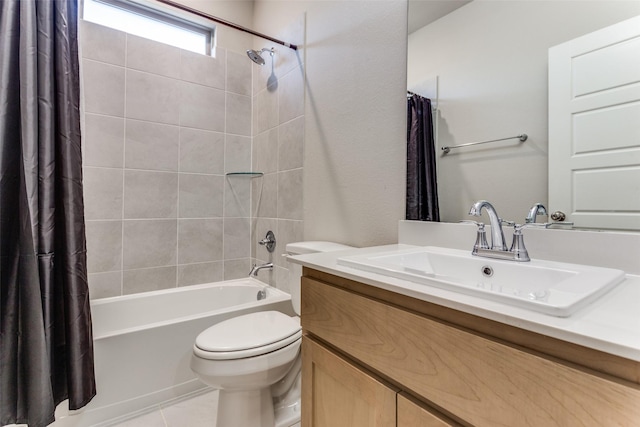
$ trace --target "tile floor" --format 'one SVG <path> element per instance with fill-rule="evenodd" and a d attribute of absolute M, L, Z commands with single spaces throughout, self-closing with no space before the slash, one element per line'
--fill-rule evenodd
<path fill-rule="evenodd" d="M 218 392 L 215 389 L 202 394 L 198 394 L 180 401 L 164 405 L 159 405 L 157 409 L 151 411 L 143 415 L 113 424 L 108 425 L 112 427 L 215 427 L 215 420 L 217 413 Z M 300 427 L 299 423 L 291 427 Z"/>
<path fill-rule="evenodd" d="M 160 405 L 154 410 L 143 415 L 121 422 L 109 425 L 114 427 L 214 427 L 217 410 L 217 391 L 210 391 L 203 394 L 199 394 L 170 404 Z"/>

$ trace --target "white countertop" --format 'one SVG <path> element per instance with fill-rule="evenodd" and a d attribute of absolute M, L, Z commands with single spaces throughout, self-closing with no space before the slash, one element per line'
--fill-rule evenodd
<path fill-rule="evenodd" d="M 566 318 L 556 317 L 456 292 L 338 265 L 337 259 L 345 256 L 371 254 L 411 248 L 417 246 L 398 244 L 342 251 L 291 256 L 289 260 L 307 267 L 404 295 L 433 303 L 492 320 L 622 357 L 640 362 L 640 275 L 627 275 L 624 281 L 594 302 Z"/>

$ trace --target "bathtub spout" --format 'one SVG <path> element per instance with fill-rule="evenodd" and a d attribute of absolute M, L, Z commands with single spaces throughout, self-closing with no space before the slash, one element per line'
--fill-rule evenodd
<path fill-rule="evenodd" d="M 259 271 L 263 269 L 266 269 L 273 270 L 273 263 L 264 263 L 266 264 L 258 265 L 254 264 L 249 274 L 249 276 L 257 277 Z"/>

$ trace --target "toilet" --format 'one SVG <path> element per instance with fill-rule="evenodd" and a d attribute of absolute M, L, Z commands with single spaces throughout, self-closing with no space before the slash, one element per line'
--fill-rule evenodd
<path fill-rule="evenodd" d="M 219 390 L 219 396 L 216 427 L 285 427 L 298 426 L 300 421 L 300 389 L 301 359 L 300 350 L 302 333 L 298 316 L 292 317 L 278 311 L 263 311 L 236 317 L 216 324 L 202 332 L 196 338 L 191 359 L 191 368 L 202 382 Z M 352 247 L 330 242 L 312 241 L 287 244 L 286 249 L 287 255 L 294 255 L 350 249 Z M 303 268 L 297 264 L 289 263 L 289 282 L 294 313 L 300 315 L 300 279 Z"/>

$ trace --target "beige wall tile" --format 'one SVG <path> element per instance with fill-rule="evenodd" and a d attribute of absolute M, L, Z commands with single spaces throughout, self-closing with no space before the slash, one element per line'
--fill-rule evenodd
<path fill-rule="evenodd" d="M 304 115 L 304 82 L 301 68 L 297 68 L 287 74 L 281 79 L 278 92 L 279 96 L 279 123 L 285 123 L 297 117 Z"/>
<path fill-rule="evenodd" d="M 282 291 L 291 294 L 291 289 L 289 275 L 289 270 L 280 266 L 275 266 L 275 287 Z"/>
<path fill-rule="evenodd" d="M 84 167 L 83 172 L 85 220 L 115 219 L 122 219 L 123 193 L 123 170 L 106 168 Z"/>
<path fill-rule="evenodd" d="M 177 171 L 178 169 L 179 138 L 180 132 L 179 127 L 175 126 L 130 119 L 126 119 L 125 168 L 152 170 Z"/>
<path fill-rule="evenodd" d="M 224 205 L 224 193 L 225 177 L 218 175 L 210 175 L 190 174 L 180 173 L 179 178 L 179 209 L 178 207 L 179 218 L 201 218 L 222 217 Z"/>
<path fill-rule="evenodd" d="M 176 218 L 177 214 L 178 182 L 178 173 L 129 170 L 125 170 L 124 177 L 124 219 L 153 218 Z"/>
<path fill-rule="evenodd" d="M 278 128 L 279 132 L 278 141 L 278 170 L 281 171 L 299 168 L 303 168 L 304 133 L 304 117 L 302 116 L 283 124 Z"/>
<path fill-rule="evenodd" d="M 257 108 L 257 133 L 259 134 L 275 127 L 278 125 L 278 93 L 265 90 L 258 92 L 257 99 L 257 105 L 254 107 Z"/>
<path fill-rule="evenodd" d="M 251 258 L 244 258 L 240 259 L 229 260 L 224 262 L 224 280 L 231 280 L 244 278 L 248 277 L 251 267 Z"/>
<path fill-rule="evenodd" d="M 277 224 L 278 242 L 275 253 L 275 262 L 281 267 L 288 268 L 289 264 L 286 259 L 282 255 L 286 253 L 286 245 L 290 243 L 304 241 L 304 225 L 302 220 L 294 220 L 278 219 Z"/>
<path fill-rule="evenodd" d="M 225 159 L 225 172 L 242 172 L 251 171 L 251 138 L 237 135 L 227 135 L 225 143 L 225 151 L 224 155 Z"/>
<path fill-rule="evenodd" d="M 279 218 L 287 219 L 302 220 L 303 216 L 302 207 L 303 203 L 302 194 L 302 168 L 288 171 L 278 173 L 278 193 L 277 210 Z"/>
<path fill-rule="evenodd" d="M 274 128 L 269 131 L 260 134 L 254 138 L 254 170 L 264 173 L 276 172 L 278 169 L 278 129 Z"/>
<path fill-rule="evenodd" d="M 207 262 L 192 264 L 184 264 L 178 266 L 178 286 L 186 286 L 207 283 L 216 282 L 224 280 L 224 263 L 220 260 L 215 262 Z"/>
<path fill-rule="evenodd" d="M 250 223 L 249 218 L 225 218 L 224 225 L 224 256 L 225 260 L 241 258 L 248 258 L 250 255 Z"/>
<path fill-rule="evenodd" d="M 182 82 L 180 85 L 179 109 L 181 126 L 221 132 L 225 132 L 225 95 L 224 91 L 186 82 Z"/>
<path fill-rule="evenodd" d="M 164 76 L 179 79 L 181 72 L 180 67 L 181 49 L 162 43 L 134 35 L 128 34 L 127 39 L 126 64 L 127 68 L 143 71 Z"/>
<path fill-rule="evenodd" d="M 176 266 L 168 266 L 170 267 L 147 268 L 143 269 L 123 270 L 123 284 L 122 286 L 124 295 L 172 288 L 176 287 Z"/>
<path fill-rule="evenodd" d="M 123 167 L 124 137 L 124 119 L 120 117 L 116 117 L 86 113 L 85 116 L 85 126 L 83 132 L 84 166 L 91 166 L 119 168 Z"/>
<path fill-rule="evenodd" d="M 243 176 L 227 176 L 225 182 L 224 217 L 249 217 L 251 213 L 251 179 Z"/>
<path fill-rule="evenodd" d="M 84 108 L 85 112 L 101 114 L 119 117 L 124 117 L 125 93 L 125 69 L 121 67 L 111 65 L 87 59 L 82 60 Z"/>
<path fill-rule="evenodd" d="M 253 62 L 244 54 L 229 52 L 227 55 L 227 68 L 226 91 L 238 94 L 247 95 L 251 95 L 252 85 L 252 70 Z"/>
<path fill-rule="evenodd" d="M 127 80 L 126 93 L 126 117 L 134 119 L 157 122 L 167 124 L 178 125 L 180 121 L 180 82 L 177 80 L 144 72 L 132 70 L 127 70 L 126 76 Z"/>
<path fill-rule="evenodd" d="M 123 269 L 135 269 L 162 266 L 171 266 L 176 264 L 177 237 L 177 220 L 130 220 L 124 221 L 123 230 Z"/>
<path fill-rule="evenodd" d="M 180 133 L 180 171 L 185 172 L 219 174 L 223 174 L 225 167 L 225 137 L 224 133 L 213 132 L 195 129 L 181 128 Z"/>
<path fill-rule="evenodd" d="M 180 76 L 182 80 L 202 85 L 219 89 L 225 89 L 225 81 L 226 67 L 225 69 L 226 50 L 217 48 L 215 58 L 183 50 L 181 56 L 181 72 Z"/>
<path fill-rule="evenodd" d="M 89 253 L 101 253 L 90 261 L 93 298 L 121 294 L 137 292 L 248 276 L 252 256 L 283 263 L 256 243 L 268 229 L 273 229 L 283 250 L 285 242 L 301 235 L 301 198 L 303 122 L 299 110 L 304 92 L 297 54 L 276 49 L 274 60 L 267 54 L 265 67 L 255 66 L 241 50 L 233 53 L 218 47 L 215 59 L 90 24 L 82 23 L 86 35 L 83 68 L 85 83 L 85 181 L 87 212 Z M 253 179 L 224 177 L 224 172 L 242 172 L 252 170 L 266 172 L 265 176 Z M 278 267 L 275 272 L 262 272 L 260 279 L 273 284 L 288 270 Z M 120 243 L 109 228 L 121 223 L 124 210 Z M 99 273 L 95 271 L 118 268 L 115 272 Z M 251 220 L 251 212 L 260 218 Z M 301 79 L 293 75 L 297 70 Z"/>
<path fill-rule="evenodd" d="M 88 21 L 80 20 L 80 41 L 82 54 L 83 58 L 92 59 L 98 61 L 121 66 L 125 66 L 125 46 L 126 34 L 120 31 L 93 23 Z"/>
<path fill-rule="evenodd" d="M 89 295 L 91 300 L 112 297 L 121 295 L 122 285 L 122 271 L 88 274 Z"/>
<path fill-rule="evenodd" d="M 227 92 L 226 97 L 226 132 L 230 134 L 249 136 L 251 135 L 251 97 L 249 96 L 239 95 Z"/>
<path fill-rule="evenodd" d="M 277 173 L 272 173 L 266 174 L 263 177 L 252 180 L 252 211 L 256 217 L 266 217 L 273 218 L 277 217 L 277 198 L 278 186 Z"/>
<path fill-rule="evenodd" d="M 115 221 L 86 221 L 86 228 L 87 258 L 87 267 L 88 273 L 97 273 L 102 272 L 117 271 L 122 269 L 122 220 Z"/>
<path fill-rule="evenodd" d="M 223 219 L 183 219 L 179 220 L 178 255 L 178 260 L 179 264 L 186 264 L 204 262 L 218 261 L 223 259 Z"/>

